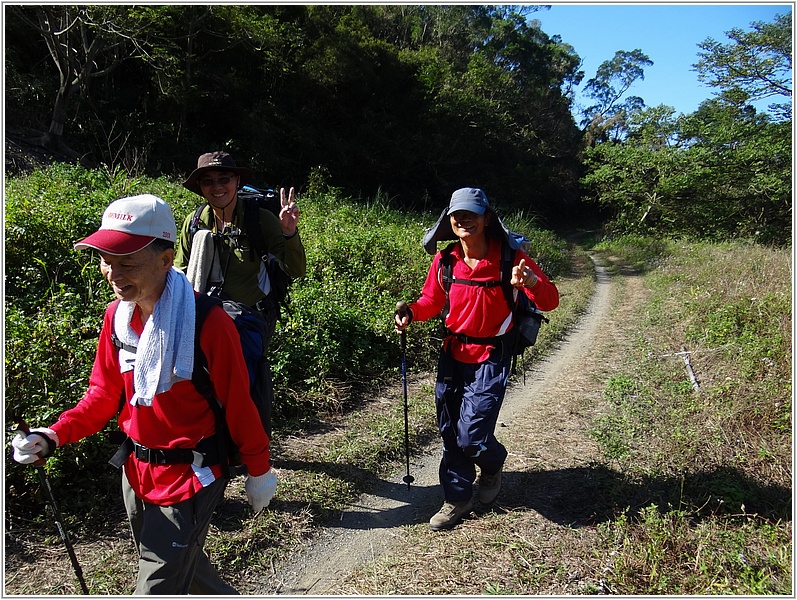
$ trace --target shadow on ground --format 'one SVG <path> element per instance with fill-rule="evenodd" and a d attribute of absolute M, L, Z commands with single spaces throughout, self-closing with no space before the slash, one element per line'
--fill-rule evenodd
<path fill-rule="evenodd" d="M 685 511 L 695 520 L 717 515 L 756 514 L 766 518 L 790 520 L 792 508 L 791 490 L 779 486 L 763 485 L 736 469 L 726 468 L 679 477 L 645 477 L 634 479 L 602 465 L 562 469 L 504 473 L 502 489 L 495 508 L 502 510 L 534 510 L 549 521 L 568 527 L 586 527 L 613 520 L 623 514 L 633 517 L 643 508 L 654 505 L 662 512 L 678 509 Z M 370 492 L 362 495 L 343 511 L 323 511 L 318 507 L 310 507 L 317 514 L 326 513 L 325 525 L 332 529 L 352 530 L 365 529 L 382 529 L 426 523 L 443 502 L 442 491 L 437 481 L 417 481 L 408 486 L 398 473 L 392 480 L 376 478 L 350 465 L 318 463 L 302 463 L 301 468 L 321 471 L 339 476 L 345 472 L 360 484 L 366 483 Z M 307 503 L 275 501 L 272 510 L 288 512 L 307 510 Z M 485 509 L 476 504 L 476 512 Z M 246 507 L 243 503 L 238 509 L 245 511 Z M 296 464 L 286 465 L 290 468 L 298 468 Z M 227 512 L 232 508 L 227 500 Z"/>
<path fill-rule="evenodd" d="M 663 512 L 678 508 L 699 519 L 720 514 L 757 514 L 766 518 L 790 520 L 792 509 L 791 490 L 779 486 L 763 485 L 736 469 L 726 468 L 679 477 L 646 477 L 632 480 L 623 474 L 603 466 L 590 466 L 547 471 L 517 472 L 505 472 L 503 488 L 499 500 L 500 506 L 508 510 L 526 508 L 533 509 L 552 522 L 569 527 L 584 527 L 611 520 L 624 513 L 634 517 L 644 507 L 655 505 Z"/>

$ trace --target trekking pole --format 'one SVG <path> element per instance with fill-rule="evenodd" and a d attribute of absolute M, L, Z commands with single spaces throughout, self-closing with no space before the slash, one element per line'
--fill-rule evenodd
<path fill-rule="evenodd" d="M 410 460 L 409 437 L 408 410 L 408 399 L 406 369 L 406 330 L 400 333 L 401 339 L 401 365 L 403 386 L 404 408 L 405 449 L 406 461 L 406 474 L 403 479 L 410 490 L 410 484 L 414 481 L 414 477 L 410 475 Z M 402 301 L 397 304 L 397 313 L 402 316 L 406 314 L 407 310 L 407 304 Z"/>
<path fill-rule="evenodd" d="M 402 373 L 404 400 L 404 418 L 405 440 L 406 470 L 406 474 L 403 479 L 406 484 L 410 490 L 410 484 L 414 481 L 414 477 L 410 475 L 410 460 L 409 437 L 408 410 L 407 377 L 406 379 L 406 333 L 404 330 L 401 334 L 402 368 Z"/>
<path fill-rule="evenodd" d="M 68 553 L 74 570 L 84 594 L 89 595 L 90 593 L 85 582 L 81 568 L 79 564 L 71 542 L 66 530 L 51 487 L 44 468 L 45 459 L 38 458 L 32 465 L 36 466 L 41 484 L 45 489 L 48 495 L 55 522 L 60 535 L 65 544 Z M 13 429 L 26 436 L 30 434 L 29 428 L 25 421 L 19 416 Z"/>

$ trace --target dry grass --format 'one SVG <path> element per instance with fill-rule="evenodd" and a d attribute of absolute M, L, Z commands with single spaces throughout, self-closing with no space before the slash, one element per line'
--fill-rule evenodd
<path fill-rule="evenodd" d="M 405 532 L 406 551 L 393 553 L 387 560 L 375 563 L 349 579 L 334 592 L 341 594 L 372 595 L 476 595 L 495 594 L 518 595 L 552 595 L 595 592 L 599 589 L 589 575 L 600 570 L 600 560 L 592 551 L 596 538 L 595 529 L 571 528 L 551 522 L 537 513 L 524 510 L 504 510 L 499 507 L 493 512 L 478 514 L 478 518 L 466 519 L 455 530 L 434 534 L 424 525 L 413 526 Z"/>
<path fill-rule="evenodd" d="M 792 526 L 790 519 L 791 471 L 789 428 L 779 432 L 778 416 L 788 401 L 791 357 L 790 318 L 777 317 L 780 346 L 768 342 L 771 371 L 756 369 L 738 359 L 739 340 L 732 341 L 735 353 L 720 352 L 690 339 L 693 365 L 703 389 L 693 393 L 683 360 L 676 354 L 686 342 L 686 332 L 700 322 L 700 313 L 756 296 L 787 298 L 790 276 L 788 255 L 756 247 L 690 247 L 685 255 L 677 254 L 652 273 L 647 285 L 639 275 L 626 278 L 616 291 L 610 324 L 614 337 L 603 337 L 593 350 L 601 359 L 551 384 L 551 392 L 521 424 L 516 424 L 504 441 L 511 450 L 499 505 L 491 512 L 477 514 L 450 532 L 432 533 L 422 525 L 407 528 L 401 549 L 353 574 L 335 590 L 344 594 L 537 594 L 791 594 Z M 596 420 L 613 417 L 614 433 L 627 437 L 629 455 L 604 455 L 586 433 Z M 699 309 L 684 310 L 694 296 L 703 297 Z M 743 256 L 757 262 L 754 269 L 745 268 Z M 705 295 L 697 291 L 696 281 L 707 287 Z"/>
<path fill-rule="evenodd" d="M 779 425 L 788 398 L 791 355 L 790 319 L 780 318 L 781 346 L 766 343 L 775 367 L 757 358 L 739 361 L 739 336 L 717 346 L 698 332 L 721 331 L 706 315 L 723 314 L 721 307 L 755 297 L 782 300 L 791 277 L 786 255 L 754 247 L 688 247 L 645 278 L 616 269 L 611 313 L 602 320 L 595 341 L 582 360 L 550 384 L 550 391 L 497 433 L 510 451 L 501 495 L 492 510 L 480 508 L 453 531 L 432 533 L 425 524 L 402 526 L 392 533 L 400 539 L 395 551 L 352 572 L 331 593 L 367 595 L 602 594 L 791 594 L 791 531 L 790 510 L 782 501 L 791 495 L 790 419 Z M 312 431 L 281 439 L 274 450 L 282 476 L 281 489 L 266 518 L 252 522 L 239 481 L 232 485 L 210 533 L 208 547 L 224 576 L 244 593 L 263 593 L 261 582 L 300 541 L 308 539 L 370 482 L 374 474 L 361 468 L 377 450 L 360 427 L 375 427 L 381 437 L 395 435 L 394 422 L 402 423 L 399 381 L 355 413 L 332 417 Z M 6 539 L 6 593 L 73 594 L 77 589 L 59 539 L 52 537 L 42 550 L 39 532 Z M 77 551 L 93 593 L 125 594 L 132 587 L 136 566 L 122 517 L 114 534 L 102 543 L 78 540 Z M 591 277 L 558 281 L 562 295 L 562 324 L 553 323 L 546 344 L 554 346 L 557 332 L 573 324 L 591 287 Z M 433 441 L 429 379 L 413 379 L 410 402 L 412 430 L 420 429 L 415 445 Z M 674 354 L 687 344 L 703 392 L 693 393 L 681 358 Z M 612 456 L 605 441 L 593 436 L 600 424 L 612 423 L 618 453 Z M 382 460 L 384 470 L 401 468 L 400 456 Z M 752 258 L 759 266 L 747 269 L 742 257 Z M 767 313 L 761 310 L 751 320 L 757 324 Z M 51 567 L 42 573 L 42 559 Z"/>

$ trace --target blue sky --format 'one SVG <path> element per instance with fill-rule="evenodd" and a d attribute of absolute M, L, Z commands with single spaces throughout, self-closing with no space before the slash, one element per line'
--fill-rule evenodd
<path fill-rule="evenodd" d="M 773 22 L 776 14 L 788 14 L 792 9 L 792 3 L 705 3 L 701 4 L 583 3 L 569 2 L 551 5 L 550 10 L 539 10 L 528 15 L 527 19 L 537 19 L 548 36 L 560 35 L 563 42 L 570 43 L 583 61 L 584 78 L 578 89 L 579 93 L 602 62 L 612 59 L 616 51 L 640 49 L 655 63 L 645 69 L 645 81 L 638 81 L 627 94 L 641 97 L 647 106 L 667 105 L 675 108 L 676 114 L 694 112 L 701 102 L 713 96 L 714 89 L 700 83 L 691 65 L 698 61 L 698 43 L 710 37 L 721 43 L 730 42 L 725 32 L 733 28 L 751 30 L 750 24 L 755 21 Z M 756 107 L 763 111 L 773 101 L 783 102 L 783 99 L 769 99 Z M 587 104 L 577 93 L 577 102 Z"/>

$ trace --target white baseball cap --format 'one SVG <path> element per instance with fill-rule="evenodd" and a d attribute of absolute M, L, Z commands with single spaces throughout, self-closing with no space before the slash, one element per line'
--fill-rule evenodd
<path fill-rule="evenodd" d="M 113 255 L 126 255 L 139 251 L 156 239 L 161 239 L 176 243 L 177 236 L 176 225 L 171 209 L 165 201 L 151 194 L 143 194 L 113 201 L 104 212 L 100 229 L 74 245 L 75 249 L 80 250 L 91 248 Z"/>

